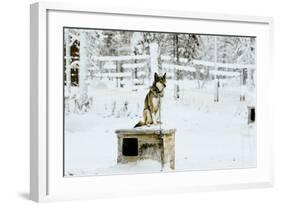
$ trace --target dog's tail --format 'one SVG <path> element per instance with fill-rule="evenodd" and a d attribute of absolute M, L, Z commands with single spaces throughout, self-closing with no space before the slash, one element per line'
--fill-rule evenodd
<path fill-rule="evenodd" d="M 143 126 L 144 125 L 146 124 L 142 121 L 139 121 L 134 127 L 134 128 Z"/>

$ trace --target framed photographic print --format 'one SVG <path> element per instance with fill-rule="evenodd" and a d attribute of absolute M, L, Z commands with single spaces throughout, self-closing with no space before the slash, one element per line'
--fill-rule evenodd
<path fill-rule="evenodd" d="M 31 158 L 31 200 L 44 201 L 121 196 L 156 193 L 167 193 L 221 189 L 260 187 L 272 186 L 273 181 L 271 116 L 268 111 L 270 106 L 270 78 L 272 66 L 272 19 L 268 17 L 258 17 L 182 12 L 123 9 L 97 8 L 93 5 L 84 5 L 49 3 L 37 3 L 31 5 Z"/>

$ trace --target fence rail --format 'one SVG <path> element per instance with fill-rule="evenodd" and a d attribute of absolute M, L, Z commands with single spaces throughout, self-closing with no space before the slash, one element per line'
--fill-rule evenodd
<path fill-rule="evenodd" d="M 209 61 L 199 60 L 189 60 L 186 58 L 179 58 L 179 63 L 183 63 L 193 65 L 201 65 L 211 67 L 219 67 L 233 69 L 244 69 L 242 68 L 255 69 L 256 67 L 256 65 L 250 64 L 232 63 L 221 63 L 217 62 L 217 63 Z M 173 61 L 174 58 L 170 56 L 163 56 L 162 54 L 161 59 L 161 60 L 166 61 Z"/>
<path fill-rule="evenodd" d="M 125 56 L 92 56 L 92 60 L 93 60 L 99 63 L 103 62 L 105 64 L 101 64 L 98 66 L 88 68 L 96 72 L 93 76 L 97 77 L 106 78 L 132 78 L 137 75 L 139 77 L 143 78 L 148 77 L 149 72 L 145 68 L 150 66 L 150 55 L 129 55 Z M 184 71 L 194 73 L 199 72 L 203 73 L 200 69 L 196 69 L 196 65 L 213 68 L 209 70 L 209 74 L 222 76 L 229 77 L 236 77 L 241 75 L 241 70 L 246 68 L 252 70 L 256 69 L 256 65 L 251 64 L 229 63 L 217 63 L 209 61 L 199 60 L 189 60 L 186 58 L 178 58 L 179 65 L 174 63 L 174 57 L 162 55 L 159 57 L 162 61 L 162 67 L 167 73 L 168 71 L 168 76 L 174 76 L 174 71 Z M 125 71 L 121 73 L 118 69 L 118 63 Z M 215 70 L 215 68 L 224 68 L 228 70 Z M 138 62 L 133 62 L 134 60 L 138 60 Z"/>
<path fill-rule="evenodd" d="M 91 56 L 92 60 L 97 61 L 118 61 L 135 60 L 145 60 L 150 58 L 150 56 L 148 55 L 130 55 L 126 56 Z"/>

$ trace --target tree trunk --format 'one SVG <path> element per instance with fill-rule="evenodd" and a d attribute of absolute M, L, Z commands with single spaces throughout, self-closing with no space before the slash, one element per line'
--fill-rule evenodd
<path fill-rule="evenodd" d="M 81 100 L 85 100 L 88 98 L 88 94 L 87 73 L 87 50 L 86 46 L 87 44 L 86 39 L 86 35 L 84 31 L 81 31 L 80 36 L 80 52 L 79 50 L 80 56 L 79 73 L 79 86 L 80 98 Z"/>
<path fill-rule="evenodd" d="M 159 47 L 157 43 L 156 42 L 152 42 L 152 44 L 151 42 L 149 46 L 150 54 L 150 69 L 151 67 L 150 74 L 150 80 L 152 83 L 153 79 L 154 73 L 160 73 L 158 72 L 159 70 L 159 64 L 158 66 L 159 58 Z"/>
<path fill-rule="evenodd" d="M 179 35 L 175 34 L 173 40 L 174 45 L 173 54 L 174 58 L 173 61 L 175 65 L 178 65 L 179 64 L 179 60 L 178 47 L 178 36 Z M 174 73 L 175 77 L 174 75 L 175 80 L 179 80 L 179 71 L 175 69 L 174 68 Z"/>
<path fill-rule="evenodd" d="M 66 82 L 66 88 L 68 89 L 66 89 L 69 96 L 71 95 L 71 58 L 70 47 L 69 30 L 67 29 L 66 28 L 64 33 L 65 47 L 65 66 Z"/>
<path fill-rule="evenodd" d="M 217 72 L 216 72 L 214 81 L 214 102 L 219 102 L 219 84 Z M 217 36 L 214 36 L 215 40 L 214 38 L 214 55 L 215 69 L 214 67 L 215 71 L 219 71 L 218 70 L 217 63 Z"/>
<path fill-rule="evenodd" d="M 134 68 L 134 78 L 137 79 L 138 78 L 137 69 L 139 68 L 135 67 Z M 134 64 L 137 64 L 137 59 L 134 59 Z M 135 52 L 134 50 L 134 56 L 138 55 L 137 54 L 136 50 Z"/>
<path fill-rule="evenodd" d="M 175 99 L 179 99 L 180 97 L 180 88 L 178 83 L 177 82 L 179 79 L 179 72 L 176 68 L 176 65 L 179 65 L 179 61 L 178 46 L 178 36 L 176 33 L 173 38 L 173 45 L 174 43 L 173 48 L 174 46 L 173 53 L 173 57 L 174 73 L 174 78 L 176 82 L 174 86 L 174 97 Z"/>

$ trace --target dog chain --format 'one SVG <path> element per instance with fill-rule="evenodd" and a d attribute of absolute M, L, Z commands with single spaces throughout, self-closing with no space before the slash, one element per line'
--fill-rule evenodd
<path fill-rule="evenodd" d="M 159 100 L 159 120 L 160 118 L 159 126 L 159 130 L 160 128 L 159 132 L 160 130 L 159 134 L 161 138 L 163 137 L 162 132 L 162 128 L 161 123 L 162 125 L 161 112 L 161 98 L 162 97 L 158 96 Z"/>
<path fill-rule="evenodd" d="M 159 121 L 160 119 L 159 126 L 159 130 L 160 128 L 159 133 L 159 137 L 161 138 L 162 144 L 161 159 L 161 172 L 163 171 L 164 167 L 164 161 L 163 163 L 164 157 L 163 142 L 164 138 L 163 140 L 162 128 L 161 123 L 162 125 L 161 112 L 161 97 L 159 96 L 158 95 L 159 99 Z"/>

